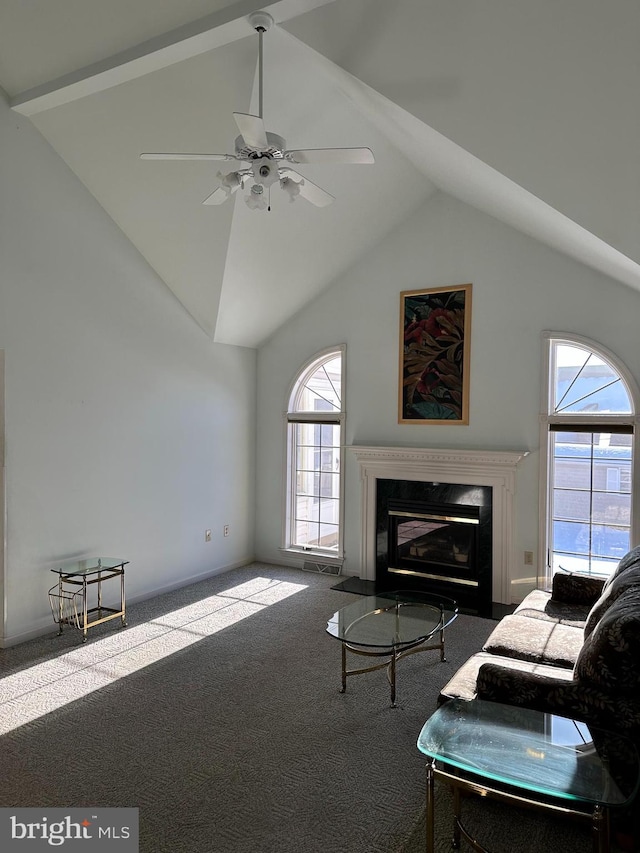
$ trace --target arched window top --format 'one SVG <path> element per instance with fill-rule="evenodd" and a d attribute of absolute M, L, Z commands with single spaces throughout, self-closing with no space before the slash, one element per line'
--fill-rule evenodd
<path fill-rule="evenodd" d="M 550 338 L 550 374 L 549 415 L 571 417 L 576 415 L 597 417 L 601 415 L 634 415 L 634 404 L 628 381 L 623 375 L 624 367 L 616 362 L 615 357 L 585 340 L 566 338 Z"/>
<path fill-rule="evenodd" d="M 342 379 L 343 357 L 342 349 L 334 349 L 314 358 L 301 372 L 294 384 L 289 400 L 288 409 L 289 413 L 312 413 L 325 412 L 340 413 L 342 409 Z"/>

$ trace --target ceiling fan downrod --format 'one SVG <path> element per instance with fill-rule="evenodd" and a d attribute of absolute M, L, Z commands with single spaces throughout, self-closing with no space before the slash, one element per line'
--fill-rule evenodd
<path fill-rule="evenodd" d="M 259 40 L 258 80 L 259 84 L 259 117 L 264 119 L 263 112 L 263 35 L 270 29 L 274 22 L 272 16 L 268 13 L 264 11 L 253 12 L 249 17 L 249 21 L 253 27 L 258 32 Z"/>

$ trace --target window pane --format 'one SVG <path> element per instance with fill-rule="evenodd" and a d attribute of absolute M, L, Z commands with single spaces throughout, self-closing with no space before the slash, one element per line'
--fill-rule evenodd
<path fill-rule="evenodd" d="M 590 458 L 584 459 L 574 459 L 570 460 L 556 458 L 556 463 L 555 467 L 556 475 L 554 482 L 555 486 L 561 488 L 590 490 L 592 473 L 591 470 L 591 462 Z"/>
<path fill-rule="evenodd" d="M 555 520 L 553 524 L 554 551 L 560 553 L 567 553 L 588 555 L 590 546 L 590 528 L 589 524 L 561 521 Z"/>
<path fill-rule="evenodd" d="M 619 559 L 625 555 L 630 549 L 629 540 L 629 530 L 625 528 L 601 525 L 592 525 L 592 534 L 591 551 L 595 556 L 611 557 L 613 556 Z"/>
<path fill-rule="evenodd" d="M 320 476 L 320 487 L 319 492 L 321 497 L 326 498 L 337 498 L 339 495 L 339 491 L 340 481 L 338 473 L 322 473 Z"/>
<path fill-rule="evenodd" d="M 320 506 L 319 501 L 312 497 L 300 494 L 296 496 L 296 509 L 295 513 L 297 521 L 312 521 L 319 522 L 320 518 Z"/>
<path fill-rule="evenodd" d="M 604 493 L 598 493 L 594 492 L 592 498 L 592 513 L 594 522 L 613 524 L 617 526 L 623 526 L 630 527 L 631 521 L 631 500 L 630 495 L 626 494 Z"/>
<path fill-rule="evenodd" d="M 555 375 L 554 380 L 553 409 L 554 413 L 632 413 L 631 402 L 625 386 L 617 371 L 603 359 L 587 349 L 577 346 L 565 344 L 557 344 L 555 348 Z"/>
<path fill-rule="evenodd" d="M 329 548 L 337 548 L 338 544 L 338 524 L 326 524 L 324 523 L 320 525 L 319 538 L 318 544 L 322 547 Z"/>
<path fill-rule="evenodd" d="M 337 440 L 337 434 L 339 431 L 335 424 L 321 424 L 319 427 L 320 436 L 319 437 L 319 443 L 324 446 L 336 446 Z"/>
<path fill-rule="evenodd" d="M 293 410 L 298 412 L 305 411 L 341 411 L 341 380 L 342 362 L 341 357 L 335 357 L 318 367 L 297 390 Z"/>
<path fill-rule="evenodd" d="M 313 446 L 316 444 L 315 437 L 315 433 L 317 425 L 313 423 L 299 423 L 295 425 L 296 437 L 296 444 L 298 447 Z"/>
<path fill-rule="evenodd" d="M 320 502 L 320 519 L 322 523 L 327 523 L 337 525 L 339 518 L 339 500 L 336 498 L 323 498 Z"/>
<path fill-rule="evenodd" d="M 580 521 L 589 521 L 591 512 L 591 494 L 587 491 L 577 491 L 556 489 L 553 493 L 554 516 L 556 519 Z"/>
<path fill-rule="evenodd" d="M 296 530 L 296 544 L 301 545 L 309 545 L 317 539 L 318 523 L 309 521 L 296 520 L 295 528 Z"/>

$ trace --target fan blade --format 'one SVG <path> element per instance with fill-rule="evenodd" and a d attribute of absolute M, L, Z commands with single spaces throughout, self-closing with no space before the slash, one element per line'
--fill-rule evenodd
<path fill-rule="evenodd" d="M 143 153 L 139 155 L 141 159 L 152 160 L 199 160 L 218 161 L 245 162 L 232 155 L 226 154 L 185 153 Z"/>
<path fill-rule="evenodd" d="M 375 161 L 371 149 L 364 147 L 358 148 L 335 148 L 313 149 L 295 150 L 285 151 L 283 156 L 287 161 L 300 164 L 307 163 L 360 164 L 373 164 Z"/>
<path fill-rule="evenodd" d="M 263 151 L 268 149 L 269 145 L 263 120 L 261 117 L 248 114 L 237 113 L 233 113 L 236 122 L 242 136 L 247 146 Z"/>
<path fill-rule="evenodd" d="M 323 207 L 332 203 L 336 198 L 294 170 L 285 168 L 281 168 L 279 172 L 281 176 L 289 178 L 297 183 L 300 188 L 300 196 L 304 198 L 311 203 L 318 207 Z"/>
<path fill-rule="evenodd" d="M 228 188 L 220 186 L 209 196 L 201 203 L 204 205 L 218 205 L 223 203 L 235 193 L 239 187 L 239 186 Z"/>

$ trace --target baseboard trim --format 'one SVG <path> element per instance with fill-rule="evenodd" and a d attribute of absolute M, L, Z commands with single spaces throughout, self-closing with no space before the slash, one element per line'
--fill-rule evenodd
<path fill-rule="evenodd" d="M 245 559 L 213 569 L 209 569 L 203 572 L 186 577 L 182 577 L 175 581 L 153 589 L 131 596 L 127 593 L 127 603 L 133 604 L 145 601 L 149 599 L 210 578 L 249 564 L 249 563 L 254 562 L 254 558 L 245 558 Z"/>
<path fill-rule="evenodd" d="M 181 577 L 175 581 L 134 595 L 127 593 L 126 600 L 128 604 L 135 604 L 191 584 L 196 583 L 243 566 L 255 561 L 252 556 L 227 565 L 185 577 Z M 23 632 L 0 638 L 0 649 L 7 648 L 38 638 L 50 633 L 57 635 L 58 629 L 49 615 L 48 619 L 43 618 L 31 628 Z"/>

